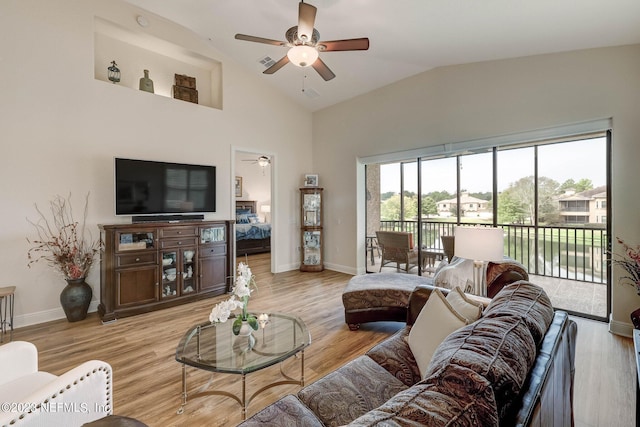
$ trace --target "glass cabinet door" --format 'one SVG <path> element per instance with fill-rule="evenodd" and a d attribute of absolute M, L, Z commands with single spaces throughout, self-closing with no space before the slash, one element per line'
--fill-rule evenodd
<path fill-rule="evenodd" d="M 195 280 L 197 276 L 196 271 L 195 250 L 191 249 L 185 249 L 182 253 L 182 281 L 181 294 L 183 295 L 191 293 L 196 291 L 196 282 Z"/>
<path fill-rule="evenodd" d="M 155 231 L 148 231 L 134 231 L 130 232 L 126 231 L 121 231 L 116 233 L 116 251 L 120 252 L 125 251 L 136 250 L 155 249 Z"/>
<path fill-rule="evenodd" d="M 226 242 L 225 230 L 224 226 L 220 225 L 220 226 L 205 227 L 200 229 L 200 243 L 203 244 L 211 243 Z"/>
<path fill-rule="evenodd" d="M 161 297 L 165 298 L 177 296 L 178 288 L 178 258 L 179 252 L 176 250 L 172 251 L 166 251 L 162 252 L 162 282 Z"/>
<path fill-rule="evenodd" d="M 162 298 L 168 298 L 191 293 L 196 291 L 197 264 L 195 261 L 195 249 L 183 249 L 162 251 L 162 267 L 163 271 L 162 280 L 162 290 L 161 294 Z"/>
<path fill-rule="evenodd" d="M 316 193 L 310 194 L 303 194 L 303 226 L 314 226 L 316 227 L 321 226 L 321 198 L 320 194 Z"/>
<path fill-rule="evenodd" d="M 306 265 L 319 265 L 322 263 L 321 254 L 321 231 L 317 230 L 313 231 L 303 231 L 303 263 Z"/>

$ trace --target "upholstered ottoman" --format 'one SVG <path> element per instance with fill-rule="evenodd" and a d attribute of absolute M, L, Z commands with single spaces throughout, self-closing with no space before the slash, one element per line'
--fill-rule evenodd
<path fill-rule="evenodd" d="M 343 292 L 342 297 L 345 313 L 345 321 L 351 330 L 358 330 L 361 323 L 380 321 L 406 321 L 408 301 L 411 293 L 418 285 L 432 285 L 434 281 L 430 278 L 415 275 L 392 273 L 375 273 L 352 277 Z"/>

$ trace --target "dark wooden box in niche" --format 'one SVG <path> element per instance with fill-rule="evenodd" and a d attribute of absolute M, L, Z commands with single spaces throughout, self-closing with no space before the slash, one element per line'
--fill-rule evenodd
<path fill-rule="evenodd" d="M 175 85 L 178 86 L 189 89 L 196 89 L 196 78 L 185 75 L 175 74 Z"/>
<path fill-rule="evenodd" d="M 190 89 L 175 85 L 173 87 L 173 98 L 181 100 L 198 104 L 198 91 L 194 89 Z"/>

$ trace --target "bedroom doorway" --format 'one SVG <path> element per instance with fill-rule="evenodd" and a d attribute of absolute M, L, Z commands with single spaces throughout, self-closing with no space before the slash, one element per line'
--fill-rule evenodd
<path fill-rule="evenodd" d="M 271 155 L 263 153 L 243 151 L 235 151 L 235 211 L 236 215 L 235 236 L 236 258 L 238 262 L 252 255 L 261 254 L 260 259 L 264 262 L 267 256 L 271 265 L 271 219 L 272 193 L 271 189 L 272 171 Z"/>

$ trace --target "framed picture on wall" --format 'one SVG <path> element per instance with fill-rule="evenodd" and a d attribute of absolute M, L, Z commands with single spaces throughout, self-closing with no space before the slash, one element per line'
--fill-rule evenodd
<path fill-rule="evenodd" d="M 306 187 L 317 187 L 318 185 L 318 174 L 305 174 L 304 185 Z"/>
<path fill-rule="evenodd" d="M 239 197 L 238 198 L 242 197 L 242 177 L 238 176 L 236 176 L 235 179 L 235 197 Z"/>

